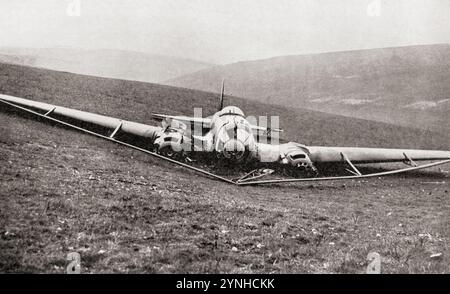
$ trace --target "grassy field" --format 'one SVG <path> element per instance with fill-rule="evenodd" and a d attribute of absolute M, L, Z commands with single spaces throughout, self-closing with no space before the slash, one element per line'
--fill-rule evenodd
<path fill-rule="evenodd" d="M 434 170 L 378 179 L 298 185 L 276 185 L 256 187 L 237 187 L 214 181 L 132 150 L 83 134 L 18 114 L 6 107 L 0 105 L 0 272 L 31 272 L 64 273 L 68 264 L 66 257 L 71 252 L 80 252 L 83 273 L 141 272 L 158 273 L 364 273 L 368 264 L 367 256 L 371 251 L 381 254 L 381 272 L 386 273 L 450 273 L 450 209 L 448 173 L 438 173 Z M 193 106 L 205 106 L 205 112 L 212 111 L 217 102 L 212 94 L 149 84 L 95 78 L 0 64 L 0 92 L 143 122 L 150 121 L 150 111 L 191 114 Z M 450 141 L 448 135 L 415 130 L 301 110 L 297 111 L 230 98 L 249 113 L 281 115 L 287 138 L 309 144 L 320 144 L 447 149 Z"/>

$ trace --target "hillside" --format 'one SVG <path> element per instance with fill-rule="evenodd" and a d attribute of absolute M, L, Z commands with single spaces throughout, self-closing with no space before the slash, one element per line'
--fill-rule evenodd
<path fill-rule="evenodd" d="M 61 71 L 90 75 L 113 78 L 151 82 L 159 82 L 198 71 L 212 65 L 197 61 L 167 56 L 146 54 L 137 52 L 114 50 L 92 50 L 70 49 L 31 49 L 9 48 L 0 48 L 0 62 L 37 67 Z"/>
<path fill-rule="evenodd" d="M 152 124 L 151 113 L 182 114 L 188 115 L 193 113 L 193 107 L 202 107 L 204 116 L 210 115 L 215 112 L 219 101 L 219 95 L 210 93 L 154 84 L 83 76 L 40 69 L 3 64 L 0 69 L 0 93 L 8 94 L 107 115 Z M 393 125 L 365 120 L 348 118 L 309 110 L 291 108 L 255 102 L 250 100 L 234 97 L 226 96 L 226 104 L 235 105 L 242 108 L 246 115 L 259 116 L 279 116 L 280 125 L 285 131 L 280 138 L 287 140 L 295 141 L 308 145 L 337 145 L 342 146 L 418 148 L 429 149 L 447 149 L 450 141 L 450 133 L 437 133 L 409 128 L 399 128 Z M 189 103 L 180 103 L 180 101 L 189 101 Z"/>
<path fill-rule="evenodd" d="M 434 170 L 400 175 L 379 179 L 318 183 L 303 185 L 275 185 L 255 187 L 236 187 L 212 180 L 134 150 L 31 117 L 0 104 L 0 272 L 31 273 L 66 273 L 69 252 L 81 253 L 81 273 L 364 273 L 368 265 L 367 257 L 370 252 L 378 252 L 382 258 L 381 273 L 450 273 L 449 218 L 448 175 Z M 149 123 L 151 111 L 175 114 L 190 114 L 193 107 L 204 106 L 204 113 L 212 112 L 217 104 L 217 94 L 145 83 L 99 78 L 0 63 L 0 92 L 136 121 Z M 227 96 L 229 102 L 240 106 L 249 113 L 279 115 L 287 137 L 306 143 L 324 144 L 443 148 L 449 144 L 448 134 L 441 134 L 304 110 L 290 109 Z M 429 258 L 434 253 L 442 253 L 441 259 Z"/>
<path fill-rule="evenodd" d="M 321 54 L 279 57 L 263 60 L 243 62 L 222 66 L 217 66 L 185 76 L 166 81 L 166 84 L 194 89 L 209 91 L 218 91 L 217 84 L 225 77 L 228 94 L 252 99 L 257 101 L 316 110 L 353 117 L 367 119 L 423 129 L 438 130 L 446 132 L 450 131 L 450 82 L 450 45 L 430 45 L 327 53 Z"/>

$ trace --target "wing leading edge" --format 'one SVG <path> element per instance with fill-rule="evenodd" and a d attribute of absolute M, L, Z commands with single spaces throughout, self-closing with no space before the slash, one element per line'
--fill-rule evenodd
<path fill-rule="evenodd" d="M 211 128 L 211 119 L 209 118 L 192 117 L 184 116 L 176 116 L 160 114 L 153 113 L 152 116 L 153 117 L 160 120 L 170 119 L 178 121 L 188 125 L 193 124 L 201 124 L 203 128 Z"/>
<path fill-rule="evenodd" d="M 123 132 L 144 137 L 153 138 L 157 133 L 161 131 L 161 128 L 144 124 L 102 115 L 78 110 L 35 101 L 11 96 L 0 94 L 0 99 L 11 103 L 44 111 L 48 114 L 52 113 L 73 119 L 113 129 L 119 128 Z"/>
<path fill-rule="evenodd" d="M 389 162 L 418 161 L 441 160 L 450 159 L 450 151 L 426 150 L 404 149 L 371 148 L 349 147 L 332 147 L 308 146 L 307 148 L 309 152 L 310 159 L 314 162 L 319 163 L 324 163 L 343 162 L 344 160 L 343 156 L 346 156 L 352 163 L 378 163 Z"/>

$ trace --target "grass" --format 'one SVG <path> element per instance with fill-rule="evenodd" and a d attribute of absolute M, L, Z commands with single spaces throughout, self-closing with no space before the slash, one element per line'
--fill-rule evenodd
<path fill-rule="evenodd" d="M 378 179 L 296 185 L 276 185 L 256 187 L 237 187 L 211 180 L 132 150 L 86 135 L 19 115 L 1 106 L 0 121 L 0 272 L 27 272 L 64 273 L 69 262 L 65 259 L 70 252 L 80 252 L 83 273 L 326 273 L 364 273 L 368 264 L 366 257 L 372 251 L 378 252 L 382 257 L 381 269 L 382 273 L 450 273 L 450 220 L 448 213 L 450 208 L 448 175 L 434 171 L 408 174 Z M 171 102 L 188 95 L 195 105 L 205 104 L 211 110 L 216 102 L 205 93 L 145 84 L 93 78 L 28 68 L 2 65 L 0 85 L 1 92 L 40 100 L 145 122 L 153 110 L 182 113 L 192 106 Z M 361 145 L 384 142 L 410 148 L 428 140 L 430 148 L 441 148 L 449 142 L 446 137 L 409 129 L 401 129 L 400 135 L 381 124 L 355 121 L 333 116 L 331 122 L 358 127 L 362 135 L 354 139 Z M 304 112 L 311 116 L 304 123 L 300 132 L 294 120 L 289 121 L 288 132 L 313 140 L 315 132 L 322 134 L 322 144 L 350 143 L 351 132 L 331 124 L 311 131 L 309 127 L 320 121 L 324 123 L 330 118 L 311 112 Z M 246 110 L 272 112 L 274 107 L 234 99 Z M 442 253 L 441 258 L 429 258 L 433 253 Z M 291 115 L 291 111 L 275 108 Z"/>

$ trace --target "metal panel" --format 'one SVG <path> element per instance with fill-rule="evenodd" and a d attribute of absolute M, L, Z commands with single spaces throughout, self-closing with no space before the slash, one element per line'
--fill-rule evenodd
<path fill-rule="evenodd" d="M 68 108 L 31 100 L 0 94 L 0 99 L 19 105 L 33 108 L 45 111 L 47 113 L 50 111 L 55 114 L 85 122 L 90 123 L 109 128 L 114 129 L 120 124 L 122 123 L 121 130 L 123 132 L 139 136 L 153 138 L 156 133 L 162 130 L 160 127 L 157 127 L 139 123 L 123 120 L 107 116 L 82 111 Z"/>
<path fill-rule="evenodd" d="M 441 160 L 450 159 L 450 151 L 422 150 L 398 149 L 374 148 L 341 147 L 331 147 L 307 146 L 308 149 L 311 155 L 310 156 L 312 161 L 325 163 L 330 162 L 344 162 L 341 153 L 345 154 L 350 161 L 354 163 L 365 163 L 388 162 L 402 162 L 406 160 L 404 153 L 410 158 L 416 161 L 435 160 Z"/>

